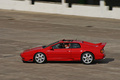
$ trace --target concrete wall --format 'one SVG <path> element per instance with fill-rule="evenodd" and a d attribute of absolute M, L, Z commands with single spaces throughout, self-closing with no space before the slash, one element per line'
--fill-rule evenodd
<path fill-rule="evenodd" d="M 120 12 L 120 8 L 114 7 L 112 11 L 108 10 L 108 6 L 105 6 L 104 0 L 101 0 L 100 2 L 100 6 L 86 5 L 80 5 L 74 4 L 73 3 L 72 8 L 69 8 L 67 3 L 64 3 L 64 0 L 62 0 L 62 3 L 55 3 L 39 2 L 35 2 L 35 4 L 33 5 L 31 5 L 31 1 L 29 0 L 19 1 L 21 0 L 0 0 L 0 9 L 18 10 L 27 11 L 41 12 L 50 13 L 59 14 L 74 15 L 83 16 L 96 17 L 109 18 L 120 19 L 120 15 L 119 17 Z"/>

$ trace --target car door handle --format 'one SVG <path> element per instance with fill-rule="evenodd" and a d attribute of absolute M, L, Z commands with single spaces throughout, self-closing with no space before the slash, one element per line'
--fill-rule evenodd
<path fill-rule="evenodd" d="M 69 52 L 71 51 L 66 51 Z"/>

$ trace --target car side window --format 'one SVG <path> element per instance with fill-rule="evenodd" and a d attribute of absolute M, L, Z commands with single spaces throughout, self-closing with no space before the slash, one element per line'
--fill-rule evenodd
<path fill-rule="evenodd" d="M 54 49 L 58 49 L 63 48 L 67 49 L 70 48 L 70 44 L 68 43 L 59 43 L 51 47 Z"/>
<path fill-rule="evenodd" d="M 58 43 L 60 44 L 57 44 L 51 47 L 54 49 L 56 49 L 63 48 L 63 44 L 62 43 Z"/>
<path fill-rule="evenodd" d="M 70 49 L 71 48 L 80 48 L 81 47 L 79 43 L 71 43 Z"/>

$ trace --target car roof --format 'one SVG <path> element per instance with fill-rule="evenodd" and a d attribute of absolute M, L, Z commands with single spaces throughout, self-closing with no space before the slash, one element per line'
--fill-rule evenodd
<path fill-rule="evenodd" d="M 64 40 L 60 40 L 59 42 L 68 43 L 83 43 L 83 41 L 79 40 L 72 40 L 68 39 L 70 40 L 62 39 Z"/>

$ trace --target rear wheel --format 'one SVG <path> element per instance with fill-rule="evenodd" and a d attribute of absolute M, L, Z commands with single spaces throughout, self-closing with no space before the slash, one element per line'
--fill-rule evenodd
<path fill-rule="evenodd" d="M 45 62 L 46 61 L 46 57 L 45 54 L 41 53 L 36 53 L 34 57 L 34 60 L 35 62 L 40 64 Z"/>
<path fill-rule="evenodd" d="M 83 63 L 86 64 L 91 64 L 94 60 L 94 55 L 92 53 L 88 52 L 84 53 L 83 53 L 81 57 Z"/>

